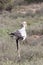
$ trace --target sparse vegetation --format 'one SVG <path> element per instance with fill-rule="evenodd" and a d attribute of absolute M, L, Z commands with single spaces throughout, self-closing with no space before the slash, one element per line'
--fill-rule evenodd
<path fill-rule="evenodd" d="M 14 10 L 13 8 L 11 12 L 5 11 L 3 11 L 0 15 L 0 65 L 43 65 L 43 7 L 42 4 L 39 4 L 35 5 L 37 4 L 33 4 L 31 5 L 27 5 L 23 6 L 25 5 L 19 6 L 19 5 L 14 7 Z M 8 34 L 11 32 L 13 32 L 19 28 L 20 28 L 20 23 L 25 20 L 27 23 L 27 38 L 21 45 L 21 58 L 20 62 L 17 62 L 18 60 L 16 47 L 15 38 L 12 39 Z M 37 7 L 41 9 L 40 10 L 38 9 L 37 8 Z M 41 5 L 42 7 L 40 7 Z"/>
<path fill-rule="evenodd" d="M 8 10 L 12 9 L 13 5 L 13 1 L 11 0 L 0 0 L 0 11 L 4 10 Z"/>
<path fill-rule="evenodd" d="M 43 0 L 24 0 L 27 1 L 29 3 L 36 3 L 43 2 Z"/>

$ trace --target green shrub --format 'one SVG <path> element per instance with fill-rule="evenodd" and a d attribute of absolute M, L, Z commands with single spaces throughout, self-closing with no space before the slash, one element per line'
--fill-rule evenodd
<path fill-rule="evenodd" d="M 29 3 L 36 2 L 36 3 L 41 2 L 43 2 L 43 0 L 23 0 L 26 1 Z"/>
<path fill-rule="evenodd" d="M 0 0 L 0 10 L 6 9 L 7 7 L 12 7 L 10 6 L 12 4 L 11 2 L 13 2 L 11 0 Z M 9 5 L 9 4 L 11 4 Z"/>

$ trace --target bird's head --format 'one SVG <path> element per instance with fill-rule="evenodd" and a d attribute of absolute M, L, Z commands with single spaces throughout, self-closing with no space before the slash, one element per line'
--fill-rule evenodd
<path fill-rule="evenodd" d="M 27 25 L 26 21 L 23 21 L 21 24 L 21 26 L 27 28 Z"/>

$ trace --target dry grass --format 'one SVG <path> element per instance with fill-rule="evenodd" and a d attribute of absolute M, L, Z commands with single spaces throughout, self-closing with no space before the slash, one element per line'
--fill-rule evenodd
<path fill-rule="evenodd" d="M 16 11 L 14 10 L 10 13 L 6 11 L 3 11 L 1 15 L 0 13 L 0 65 L 42 65 L 43 63 L 43 15 L 38 14 L 40 13 L 36 14 L 35 12 L 35 14 L 31 13 L 33 14 L 30 13 L 30 15 L 28 14 L 27 16 L 27 13 L 22 15 L 21 14 L 20 12 L 16 12 L 19 10 L 17 9 Z M 17 57 L 17 53 L 15 39 L 9 38 L 11 37 L 7 34 L 14 31 L 18 29 L 19 28 L 21 27 L 19 27 L 21 22 L 25 20 L 26 22 L 27 20 L 27 25 L 28 25 L 27 29 L 27 33 L 28 35 L 26 40 L 24 40 L 26 41 L 21 44 L 21 61 L 19 62 L 17 62 L 18 58 Z"/>

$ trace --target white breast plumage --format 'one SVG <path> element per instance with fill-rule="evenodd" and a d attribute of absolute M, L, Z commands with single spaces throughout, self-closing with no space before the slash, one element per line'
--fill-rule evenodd
<path fill-rule="evenodd" d="M 25 40 L 26 36 L 26 31 L 24 27 L 18 31 L 20 32 L 22 37 L 23 37 L 23 40 Z"/>

